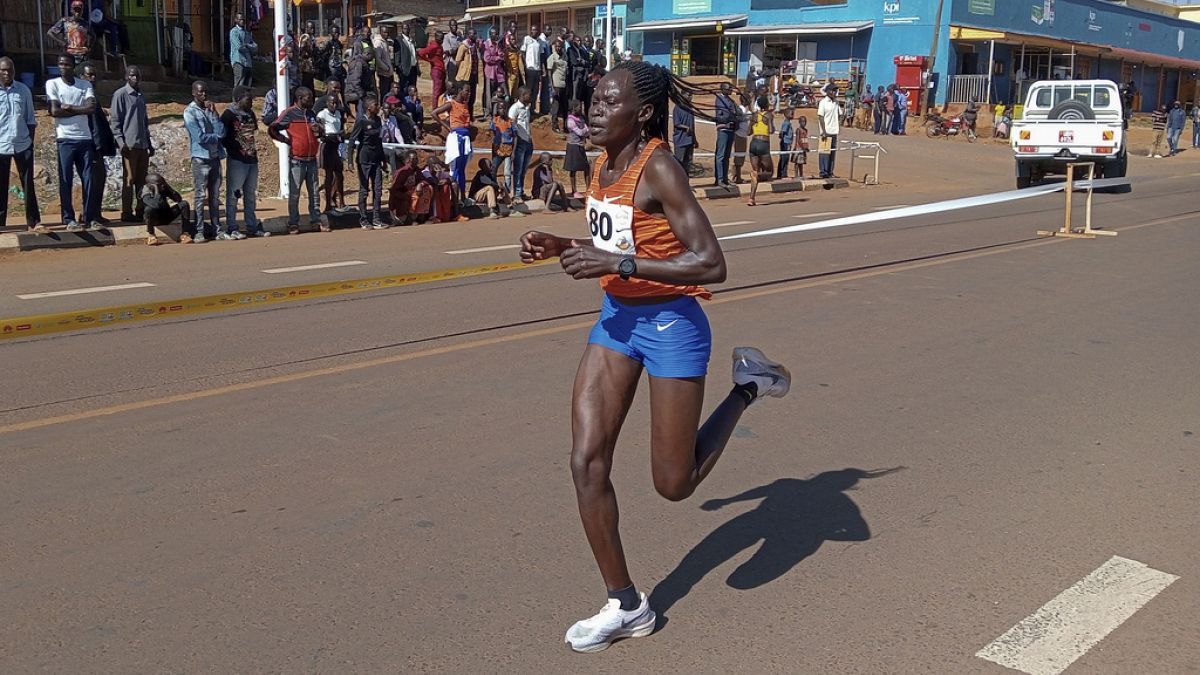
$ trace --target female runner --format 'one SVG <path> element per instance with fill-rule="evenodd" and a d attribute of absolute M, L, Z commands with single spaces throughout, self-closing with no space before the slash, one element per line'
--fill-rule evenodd
<path fill-rule="evenodd" d="M 618 638 L 648 636 L 657 620 L 644 593 L 638 593 L 629 574 L 618 530 L 618 507 L 610 475 L 616 442 L 643 368 L 648 372 L 651 402 L 651 463 L 655 489 L 668 500 L 688 498 L 713 468 L 743 412 L 758 396 L 785 396 L 791 383 L 788 371 L 751 347 L 734 349 L 733 389 L 698 431 L 711 343 L 710 328 L 697 299 L 712 296 L 701 284 L 722 282 L 726 277 L 725 261 L 712 226 L 690 189 L 688 178 L 664 141 L 668 132 L 668 101 L 691 108 L 685 92 L 705 93 L 671 75 L 667 69 L 645 62 L 622 61 L 598 83 L 589 116 L 592 142 L 605 149 L 593 172 L 585 207 L 592 240 L 569 239 L 534 231 L 521 236 L 521 259 L 528 263 L 558 256 L 565 272 L 577 279 L 598 278 L 605 293 L 601 314 L 590 335 L 574 383 L 572 402 L 572 474 L 584 530 L 608 590 L 609 601 L 597 615 L 573 624 L 564 639 L 577 652 L 601 651 Z"/>

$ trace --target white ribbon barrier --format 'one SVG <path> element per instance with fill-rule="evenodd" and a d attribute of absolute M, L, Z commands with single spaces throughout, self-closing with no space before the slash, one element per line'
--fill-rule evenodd
<path fill-rule="evenodd" d="M 720 237 L 721 241 L 816 230 L 931 214 L 994 204 L 1040 196 L 1066 190 L 1066 183 L 1059 183 L 997 193 L 956 199 L 851 216 Z M 1078 190 L 1126 186 L 1131 183 L 1126 177 L 1088 181 L 1076 181 L 1073 187 Z"/>

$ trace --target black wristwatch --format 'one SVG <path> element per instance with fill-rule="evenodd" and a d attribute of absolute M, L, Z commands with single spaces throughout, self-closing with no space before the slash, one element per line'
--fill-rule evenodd
<path fill-rule="evenodd" d="M 629 278 L 637 273 L 637 264 L 635 258 L 631 256 L 629 256 L 622 258 L 617 268 L 620 278 L 623 280 L 628 280 Z"/>

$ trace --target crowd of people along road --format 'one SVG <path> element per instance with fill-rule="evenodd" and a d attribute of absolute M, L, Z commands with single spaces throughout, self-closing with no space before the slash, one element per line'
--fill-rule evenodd
<path fill-rule="evenodd" d="M 85 63 L 93 33 L 73 31 L 73 14 L 55 26 L 67 50 L 58 60 L 59 74 L 45 84 L 57 141 L 62 222 L 70 232 L 107 227 L 101 211 L 105 156 L 122 156 L 121 222 L 147 224 L 147 244 L 158 244 L 155 227 L 183 220 L 183 244 L 270 236 L 255 216 L 258 164 L 256 140 L 264 127 L 270 139 L 287 147 L 289 192 L 288 232 L 300 232 L 299 192 L 307 192 L 310 226 L 329 232 L 329 210 L 345 207 L 343 188 L 347 162 L 359 176 L 358 216 L 363 229 L 382 229 L 392 225 L 465 219 L 461 210 L 479 200 L 489 206 L 492 217 L 518 214 L 512 207 L 545 192 L 570 209 L 570 200 L 545 159 L 530 167 L 534 151 L 532 119 L 550 115 L 553 129 L 569 141 L 563 169 L 571 173 L 571 197 L 581 197 L 575 176 L 591 179 L 585 148 L 592 92 L 608 63 L 591 36 L 533 26 L 520 38 L 514 21 L 501 36 L 491 29 L 481 41 L 474 29 L 463 32 L 452 19 L 445 30 L 434 31 L 423 48 L 413 44 L 411 26 L 403 22 L 394 38 L 390 26 L 361 26 L 346 40 L 334 24 L 322 39 L 310 20 L 298 35 L 284 37 L 286 72 L 292 105 L 280 111 L 275 88 L 266 91 L 260 115 L 255 112 L 252 66 L 257 46 L 242 14 L 234 14 L 229 38 L 234 90 L 228 102 L 213 101 L 208 82 L 196 81 L 182 119 L 188 134 L 193 183 L 192 205 L 182 200 L 161 176 L 150 176 L 150 159 L 154 154 L 139 67 L 127 67 L 124 86 L 113 95 L 110 114 L 99 104 L 92 85 L 96 70 Z M 14 65 L 0 61 L 0 121 L 0 166 L 16 163 L 27 202 L 27 226 L 45 233 L 33 190 L 32 145 L 35 124 L 32 93 L 14 79 Z M 482 185 L 466 180 L 478 121 L 486 121 L 494 133 L 495 162 L 487 162 Z M 428 156 L 422 164 L 418 152 L 401 147 L 425 141 L 426 115 L 447 127 L 446 154 Z M 415 86 L 425 63 L 435 93 L 428 111 Z M 78 212 L 73 203 L 72 182 L 79 174 L 83 198 Z M 533 197 L 526 192 L 526 173 L 534 169 Z M 314 90 L 318 78 L 326 89 L 319 99 Z M 383 186 L 390 188 L 386 206 L 381 195 Z"/>

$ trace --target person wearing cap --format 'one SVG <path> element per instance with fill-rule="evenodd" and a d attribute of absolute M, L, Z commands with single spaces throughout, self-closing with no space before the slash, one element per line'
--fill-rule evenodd
<path fill-rule="evenodd" d="M 75 67 L 79 65 L 87 58 L 95 38 L 95 33 L 90 22 L 85 15 L 85 4 L 83 0 L 72 0 L 70 8 L 70 13 L 58 21 L 47 31 L 47 35 L 67 53 L 73 57 Z"/>

